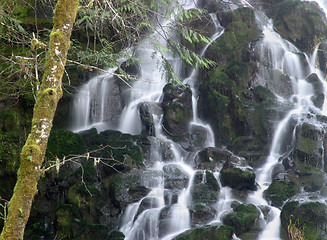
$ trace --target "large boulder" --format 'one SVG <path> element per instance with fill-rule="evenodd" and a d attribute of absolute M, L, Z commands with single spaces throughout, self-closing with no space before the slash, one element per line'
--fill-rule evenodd
<path fill-rule="evenodd" d="M 260 212 L 255 205 L 251 204 L 236 204 L 236 206 L 233 206 L 233 212 L 228 214 L 227 215 L 223 217 L 223 223 L 232 227 L 237 235 L 250 231 L 254 226 L 260 215 Z"/>
<path fill-rule="evenodd" d="M 176 164 L 168 164 L 163 167 L 164 179 L 164 185 L 165 189 L 172 189 L 176 190 L 177 189 L 181 191 L 182 190 L 185 188 L 187 188 L 189 181 L 189 175 L 180 165 Z"/>
<path fill-rule="evenodd" d="M 188 133 L 189 123 L 192 118 L 192 92 L 190 87 L 175 86 L 171 84 L 167 84 L 163 90 L 163 102 L 162 100 L 163 118 L 162 122 L 164 129 L 165 133 L 169 136 L 174 137 L 182 137 Z"/>
<path fill-rule="evenodd" d="M 324 89 L 323 83 L 320 80 L 316 73 L 313 73 L 306 77 L 306 81 L 310 83 L 311 83 L 312 86 L 314 91 L 314 95 L 311 97 L 312 101 L 315 105 L 317 107 L 321 109 L 324 103 L 325 98 Z"/>
<path fill-rule="evenodd" d="M 219 226 L 215 226 L 207 225 L 207 226 L 195 228 L 195 229 L 188 230 L 185 232 L 173 238 L 173 240 L 232 240 L 233 230 L 230 226 L 223 225 Z"/>
<path fill-rule="evenodd" d="M 143 185 L 142 184 L 142 180 L 141 176 L 143 171 L 135 169 L 125 174 L 120 174 L 118 173 L 111 176 L 104 180 L 106 188 L 111 199 L 111 201 L 116 207 L 122 211 L 128 204 L 138 201 L 147 195 L 151 190 Z"/>
<path fill-rule="evenodd" d="M 316 2 L 310 2 L 295 0 L 291 0 L 289 1 L 284 1 L 280 3 L 273 6 L 268 12 L 268 16 L 274 20 L 274 26 L 278 31 L 283 38 L 288 40 L 294 44 L 303 51 L 310 53 L 314 47 L 324 39 L 326 39 L 327 29 L 327 24 L 325 20 L 325 15 Z"/>
<path fill-rule="evenodd" d="M 295 231 L 302 235 L 303 239 L 327 239 L 327 232 L 326 228 L 327 222 L 327 207 L 325 203 L 319 202 L 307 202 L 303 203 L 298 201 L 288 201 L 284 206 L 281 213 L 281 222 L 283 231 L 285 235 L 291 231 Z"/>
<path fill-rule="evenodd" d="M 210 147 L 209 147 L 202 150 L 195 156 L 194 161 L 194 165 L 199 169 L 204 169 L 202 170 L 208 169 L 213 171 L 214 170 L 220 170 L 225 162 L 233 156 L 231 152 L 226 149 Z"/>
<path fill-rule="evenodd" d="M 319 45 L 318 54 L 318 59 L 320 70 L 324 72 L 326 75 L 327 73 L 327 43 L 326 41 L 324 42 Z"/>
<path fill-rule="evenodd" d="M 269 186 L 267 190 L 265 190 L 264 195 L 271 203 L 272 206 L 281 207 L 284 203 L 284 202 L 290 198 L 295 195 L 296 191 L 297 192 L 295 183 L 293 182 L 280 181 L 274 180 Z"/>
<path fill-rule="evenodd" d="M 240 158 L 236 156 L 226 161 L 220 173 L 220 177 L 222 185 L 224 186 L 228 186 L 235 189 L 240 190 L 252 190 L 256 189 L 255 180 L 256 175 L 255 174 L 253 168 L 251 168 L 245 160 L 246 159 Z"/>
<path fill-rule="evenodd" d="M 218 199 L 219 187 L 218 183 L 212 172 L 208 171 L 197 171 L 194 177 L 193 185 L 191 191 L 191 198 L 192 200 L 190 204 L 190 210 L 191 224 L 195 226 L 203 225 L 211 221 L 216 215 L 216 210 L 215 206 Z"/>
<path fill-rule="evenodd" d="M 308 122 L 303 123 L 298 125 L 296 129 L 295 137 L 296 137 L 295 145 L 293 154 L 294 160 L 296 164 L 301 165 L 301 163 L 305 163 L 308 165 L 319 169 L 323 166 L 323 162 L 324 150 L 323 144 L 325 131 L 322 127 L 312 123 Z"/>
<path fill-rule="evenodd" d="M 142 123 L 142 134 L 149 136 L 154 136 L 156 131 L 154 123 L 153 114 L 159 116 L 163 113 L 162 112 L 161 106 L 158 106 L 158 104 L 154 102 L 142 102 L 139 107 L 139 111 Z"/>

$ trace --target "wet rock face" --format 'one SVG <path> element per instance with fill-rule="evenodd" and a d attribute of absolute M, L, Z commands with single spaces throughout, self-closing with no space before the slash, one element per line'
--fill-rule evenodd
<path fill-rule="evenodd" d="M 189 180 L 189 176 L 187 172 L 184 171 L 182 167 L 176 164 L 168 164 L 163 167 L 164 177 L 164 185 L 165 189 L 175 189 L 182 190 L 185 188 L 187 188 Z"/>
<path fill-rule="evenodd" d="M 219 187 L 218 183 L 212 172 L 208 171 L 198 171 L 195 175 L 193 184 L 191 191 L 192 200 L 190 210 L 191 224 L 195 226 L 203 225 L 211 221 L 216 215 L 215 203 L 216 203 L 218 199 Z"/>
<path fill-rule="evenodd" d="M 135 169 L 128 173 L 124 174 L 116 174 L 109 177 L 108 182 L 109 182 L 108 187 L 108 191 L 110 195 L 111 200 L 118 209 L 124 209 L 128 204 L 139 201 L 140 199 L 144 197 L 149 193 L 150 189 L 149 189 L 142 185 L 141 178 L 142 171 Z"/>
<path fill-rule="evenodd" d="M 225 224 L 233 227 L 235 232 L 237 235 L 250 231 L 254 226 L 256 221 L 259 217 L 260 216 L 260 212 L 256 207 L 255 205 L 251 204 L 235 204 L 237 205 L 233 207 L 233 212 L 226 215 L 223 219 L 223 223 Z"/>
<path fill-rule="evenodd" d="M 326 227 L 327 223 L 327 208 L 326 204 L 319 202 L 309 202 L 303 203 L 296 201 L 288 201 L 283 207 L 281 214 L 281 221 L 282 227 L 287 234 L 289 225 L 296 228 L 296 229 L 300 229 L 303 234 L 304 239 L 327 239 Z"/>
<path fill-rule="evenodd" d="M 221 182 L 224 186 L 228 186 L 235 189 L 240 190 L 254 190 L 256 189 L 255 182 L 255 175 L 254 171 L 248 164 L 245 160 L 241 158 L 234 157 L 228 160 L 227 160 L 223 167 L 221 171 L 221 175 L 220 176 Z"/>
<path fill-rule="evenodd" d="M 320 169 L 323 165 L 323 157 L 324 151 L 323 147 L 324 135 L 325 132 L 324 129 L 314 124 L 305 122 L 297 127 L 296 132 L 296 139 L 294 153 L 294 158 L 295 162 L 299 163 L 303 162 L 311 166 Z"/>
<path fill-rule="evenodd" d="M 186 135 L 188 132 L 189 123 L 192 117 L 192 93 L 189 87 L 184 88 L 181 86 L 174 86 L 171 84 L 167 84 L 163 90 L 163 99 L 162 103 L 163 113 L 163 119 L 162 123 L 167 135 L 175 137 Z"/>
<path fill-rule="evenodd" d="M 325 97 L 324 92 L 324 88 L 323 83 L 319 80 L 318 76 L 314 73 L 312 74 L 310 74 L 306 79 L 307 82 L 311 83 L 312 86 L 314 91 L 314 95 L 311 98 L 312 101 L 316 107 L 321 109 L 324 103 L 324 99 Z"/>
<path fill-rule="evenodd" d="M 210 147 L 208 147 L 199 152 L 195 158 L 195 162 L 194 164 L 196 168 L 201 169 L 208 169 L 210 170 L 221 169 L 226 160 L 230 158 L 232 156 L 231 152 L 227 151 L 227 150 Z"/>
<path fill-rule="evenodd" d="M 319 66 L 322 72 L 323 71 L 326 75 L 327 71 L 327 43 L 325 42 L 319 45 L 318 53 L 318 56 Z"/>
<path fill-rule="evenodd" d="M 282 207 L 282 206 L 286 200 L 295 195 L 296 191 L 297 192 L 295 188 L 296 188 L 295 183 L 293 182 L 280 181 L 274 180 L 270 185 L 266 191 L 264 192 L 264 196 L 269 200 L 271 201 L 272 206 L 278 207 Z"/>
<path fill-rule="evenodd" d="M 320 42 L 320 39 L 325 39 L 327 32 L 327 24 L 325 20 L 325 14 L 321 10 L 317 4 L 312 2 L 292 1 L 284 1 L 283 3 L 277 4 L 272 8 L 268 11 L 268 16 L 274 20 L 274 24 L 281 36 L 291 42 L 295 45 L 300 49 L 306 52 L 311 53 L 312 49 Z"/>
<path fill-rule="evenodd" d="M 233 236 L 233 228 L 229 226 L 223 225 L 219 226 L 206 226 L 193 229 L 185 231 L 185 232 L 173 238 L 173 240 L 231 240 L 233 239 L 232 234 Z"/>
<path fill-rule="evenodd" d="M 144 102 L 140 104 L 139 109 L 140 115 L 142 122 L 142 134 L 149 136 L 154 136 L 156 128 L 155 130 L 153 115 L 151 114 L 154 114 L 158 116 L 161 115 L 162 111 L 161 106 L 160 107 L 157 103 L 149 102 Z"/>

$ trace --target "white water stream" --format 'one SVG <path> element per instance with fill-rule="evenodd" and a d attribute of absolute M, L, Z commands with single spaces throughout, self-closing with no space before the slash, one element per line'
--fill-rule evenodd
<path fill-rule="evenodd" d="M 145 186 L 152 189 L 150 193 L 138 202 L 129 205 L 122 216 L 120 229 L 126 236 L 125 240 L 171 239 L 178 234 L 192 227 L 190 223 L 190 217 L 189 204 L 191 200 L 191 191 L 196 171 L 184 161 L 190 153 L 165 136 L 161 124 L 161 116 L 153 115 L 155 132 L 151 147 L 151 155 L 157 159 L 156 163 L 147 170 L 157 173 L 155 181 L 144 183 Z M 291 102 L 294 106 L 276 126 L 269 154 L 263 166 L 256 170 L 256 181 L 259 189 L 249 194 L 245 202 L 255 204 L 259 207 L 266 206 L 270 209 L 268 221 L 262 217 L 263 226 L 257 240 L 280 240 L 280 209 L 270 206 L 263 196 L 263 192 L 267 189 L 272 180 L 271 175 L 274 167 L 285 153 L 282 146 L 291 119 L 303 119 L 306 113 L 313 112 L 320 112 L 327 113 L 327 106 L 326 101 L 321 110 L 314 105 L 311 99 L 314 94 L 313 87 L 304 79 L 312 73 L 316 73 L 324 88 L 325 97 L 327 87 L 320 71 L 315 67 L 316 51 L 310 60 L 307 56 L 308 70 L 303 70 L 303 65 L 300 58 L 300 51 L 290 43 L 284 40 L 274 31 L 272 21 L 258 17 L 263 33 L 263 39 L 259 44 L 262 60 L 266 65 L 262 67 L 258 75 L 262 82 L 268 81 L 268 70 L 277 70 L 291 78 L 292 92 L 290 98 L 279 96 L 280 101 Z M 143 102 L 150 102 L 159 103 L 162 99 L 162 90 L 166 84 L 161 71 L 161 53 L 157 53 L 151 47 L 150 38 L 166 46 L 160 29 L 137 47 L 137 53 L 141 60 L 140 65 L 140 80 L 133 83 L 132 87 L 123 94 L 128 97 L 119 119 L 110 119 L 111 111 L 117 111 L 116 108 L 110 108 L 111 104 L 108 96 L 112 90 L 106 91 L 110 86 L 113 77 L 100 76 L 93 79 L 81 89 L 75 101 L 75 132 L 95 127 L 100 131 L 107 129 L 113 129 L 132 134 L 140 134 L 142 130 L 142 125 L 139 113 L 139 105 Z M 207 137 L 204 147 L 215 147 L 214 135 L 209 125 L 204 123 L 197 115 L 198 85 L 197 87 L 198 68 L 195 68 L 183 83 L 190 85 L 192 92 L 193 121 L 189 124 L 203 127 L 206 131 Z M 164 180 L 165 169 L 171 167 L 181 170 L 187 177 L 188 181 L 185 187 L 168 194 L 175 194 L 177 199 L 166 201 L 167 191 Z M 217 215 L 211 224 L 221 223 L 223 215 L 231 211 L 231 202 L 235 200 L 231 188 L 221 186 L 219 179 L 219 172 L 213 173 L 220 185 L 219 199 L 216 205 Z M 201 56 L 205 53 L 209 45 L 223 34 L 224 30 L 219 24 L 216 16 L 212 14 L 212 19 L 216 26 L 216 32 L 211 38 L 211 42 L 203 49 Z M 159 154 L 162 142 L 169 146 L 173 157 L 169 162 Z M 179 2 L 187 9 L 196 8 L 194 0 L 184 0 Z M 144 201 L 151 201 L 151 207 L 141 212 L 137 212 Z M 174 18 L 161 22 L 160 26 L 166 26 L 173 23 Z M 318 4 L 326 11 L 326 3 L 322 0 L 317 0 Z M 176 59 L 173 63 L 175 69 L 181 68 L 180 61 Z M 163 220 L 162 211 L 167 211 Z M 110 69 L 111 74 L 117 69 Z M 235 235 L 233 239 L 238 239 Z M 163 56 L 167 58 L 172 56 Z"/>

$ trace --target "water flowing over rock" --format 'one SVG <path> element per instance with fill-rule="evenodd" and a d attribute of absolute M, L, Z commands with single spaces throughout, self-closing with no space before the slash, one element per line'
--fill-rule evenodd
<path fill-rule="evenodd" d="M 167 133 L 165 134 L 175 137 L 179 137 L 188 134 L 188 125 L 191 119 L 192 115 L 192 93 L 189 87 L 183 88 L 180 86 L 174 86 L 171 84 L 167 84 L 163 90 L 163 99 L 162 103 L 163 113 L 163 126 Z"/>
<path fill-rule="evenodd" d="M 327 194 L 326 179 L 327 160 L 326 147 L 327 111 L 326 56 L 327 20 L 322 1 L 283 0 L 243 1 L 236 4 L 226 1 L 213 0 L 205 1 L 179 0 L 180 4 L 189 15 L 197 7 L 208 11 L 199 13 L 201 18 L 193 21 L 177 15 L 178 11 L 174 12 L 172 18 L 157 18 L 160 26 L 156 31 L 145 36 L 134 49 L 138 61 L 123 60 L 119 68 L 138 78 L 127 86 L 108 75 L 97 76 L 80 88 L 73 101 L 74 132 L 55 130 L 50 138 L 47 157 L 48 161 L 56 161 L 55 157 L 73 156 L 73 161 L 61 167 L 58 173 L 52 172 L 52 178 L 41 182 L 36 204 L 49 199 L 47 204 L 57 210 L 49 212 L 43 204 L 37 212 L 32 213 L 31 228 L 43 224 L 35 220 L 46 214 L 44 225 L 51 226 L 49 232 L 54 233 L 55 229 L 77 239 L 84 223 L 88 232 L 97 231 L 104 239 L 153 240 L 209 239 L 280 240 L 287 239 L 291 227 L 300 231 L 306 239 L 326 239 Z M 190 49 L 217 63 L 201 69 L 198 65 L 193 69 L 179 58 L 163 37 L 178 39 Z M 196 31 L 204 33 L 209 42 L 192 44 L 176 31 L 162 33 L 162 29 L 181 28 L 182 23 Z M 168 61 L 183 84 L 166 83 L 164 59 Z M 156 51 L 152 45 L 153 41 L 169 51 Z M 112 73 L 120 70 L 110 69 Z"/>
<path fill-rule="evenodd" d="M 236 158 L 238 157 L 233 157 L 226 161 L 221 171 L 221 176 L 220 174 L 221 181 L 224 186 L 229 186 L 238 190 L 247 190 L 245 189 L 254 190 L 255 188 L 255 174 L 253 169 L 249 166 L 245 160 L 246 159 Z"/>

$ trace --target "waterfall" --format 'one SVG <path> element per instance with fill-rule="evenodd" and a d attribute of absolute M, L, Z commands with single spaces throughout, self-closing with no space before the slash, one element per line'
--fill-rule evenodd
<path fill-rule="evenodd" d="M 272 173 L 276 165 L 294 148 L 297 129 L 304 123 L 316 124 L 316 114 L 327 115 L 327 104 L 325 100 L 321 106 L 314 102 L 315 88 L 307 79 L 310 74 L 316 74 L 325 98 L 327 94 L 327 88 L 323 75 L 316 65 L 318 45 L 310 58 L 291 43 L 283 39 L 274 29 L 272 21 L 261 12 L 255 16 L 262 31 L 262 38 L 255 44 L 260 54 L 258 64 L 257 83 L 270 89 L 277 97 L 277 102 L 288 106 L 280 120 L 274 123 L 270 149 L 262 165 L 255 169 L 257 189 L 247 191 L 237 195 L 231 187 L 222 185 L 220 173 L 222 166 L 217 166 L 213 171 L 209 171 L 215 178 L 219 186 L 219 190 L 214 198 L 213 216 L 206 224 L 221 226 L 225 216 L 233 211 L 233 203 L 254 204 L 261 213 L 258 223 L 259 227 L 254 235 L 256 240 L 281 240 L 281 223 L 280 218 L 281 210 L 273 206 L 265 199 L 264 194 L 273 180 Z M 203 129 L 205 139 L 201 143 L 201 147 L 187 148 L 181 142 L 173 141 L 163 126 L 163 116 L 162 112 L 151 113 L 153 120 L 153 133 L 149 138 L 151 142 L 150 157 L 152 161 L 143 172 L 152 172 L 153 179 L 143 181 L 144 186 L 152 190 L 145 196 L 136 202 L 129 204 L 122 214 L 119 226 L 119 230 L 124 233 L 126 240 L 136 240 L 157 239 L 168 240 L 189 229 L 197 227 L 197 223 L 192 223 L 191 203 L 195 186 L 199 187 L 205 185 L 207 171 L 193 169 L 193 163 L 198 153 L 204 149 L 217 147 L 214 134 L 211 126 L 198 116 L 199 80 L 199 69 L 197 65 L 183 81 L 185 85 L 190 87 L 192 94 L 192 118 L 188 127 L 189 132 L 197 128 Z M 176 14 L 170 19 L 161 19 L 157 31 L 146 38 L 139 44 L 135 50 L 139 59 L 139 79 L 131 84 L 131 88 L 126 88 L 122 94 L 124 101 L 117 101 L 117 95 L 118 88 L 113 75 L 117 68 L 109 69 L 107 74 L 94 78 L 82 86 L 74 101 L 74 132 L 95 127 L 100 131 L 111 129 L 135 135 L 142 133 L 142 120 L 140 114 L 140 104 L 145 103 L 150 103 L 160 107 L 163 100 L 163 90 L 167 83 L 162 73 L 162 58 L 169 59 L 176 71 L 176 75 L 182 76 L 178 70 L 183 68 L 181 61 L 169 53 L 157 52 L 152 46 L 152 42 L 160 43 L 164 48 L 168 47 L 167 42 L 162 38 L 163 34 L 162 29 L 173 24 L 176 18 Z M 211 36 L 210 41 L 200 52 L 200 57 L 204 55 L 210 45 L 224 34 L 225 29 L 221 26 L 215 14 L 210 14 L 211 19 L 215 26 L 215 33 Z M 277 71 L 281 74 L 289 77 L 289 89 L 285 89 L 277 84 L 272 83 L 271 71 Z M 184 0 L 179 2 L 186 10 L 198 7 L 194 0 Z M 319 0 L 316 1 L 326 12 L 326 2 Z M 169 156 L 163 156 L 163 145 L 169 150 Z M 226 150 L 232 157 L 241 161 L 241 158 Z M 269 211 L 265 216 L 262 209 Z M 234 234 L 234 239 L 240 239 Z M 199 182 L 200 175 L 203 179 Z M 141 208 L 146 205 L 146 209 Z"/>

